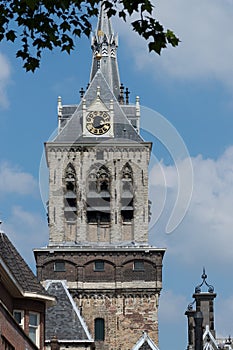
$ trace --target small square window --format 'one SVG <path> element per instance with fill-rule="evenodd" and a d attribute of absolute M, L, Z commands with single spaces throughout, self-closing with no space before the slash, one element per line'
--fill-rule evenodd
<path fill-rule="evenodd" d="M 102 151 L 97 151 L 96 154 L 96 159 L 99 160 L 103 160 L 104 158 L 104 152 Z"/>
<path fill-rule="evenodd" d="M 140 260 L 136 260 L 135 262 L 134 260 L 134 271 L 144 271 L 144 262 Z"/>
<path fill-rule="evenodd" d="M 14 310 L 13 313 L 13 315 L 17 323 L 23 328 L 24 328 L 24 311 L 22 310 Z"/>
<path fill-rule="evenodd" d="M 64 272 L 65 270 L 65 262 L 61 261 L 56 261 L 54 264 L 54 271 L 59 272 Z"/>
<path fill-rule="evenodd" d="M 98 260 L 99 261 L 95 261 L 94 266 L 94 270 L 97 271 L 104 271 L 104 261 Z"/>

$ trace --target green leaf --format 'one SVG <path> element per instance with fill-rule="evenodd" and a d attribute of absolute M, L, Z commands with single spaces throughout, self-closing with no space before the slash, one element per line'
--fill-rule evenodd
<path fill-rule="evenodd" d="M 40 60 L 36 58 L 32 57 L 28 57 L 27 61 L 25 62 L 23 66 L 26 70 L 27 72 L 29 71 L 34 72 L 38 67 L 39 69 L 40 64 Z"/>
<path fill-rule="evenodd" d="M 11 30 L 7 32 L 6 34 L 6 38 L 9 42 L 10 41 L 14 42 L 17 37 L 16 32 L 13 30 Z"/>

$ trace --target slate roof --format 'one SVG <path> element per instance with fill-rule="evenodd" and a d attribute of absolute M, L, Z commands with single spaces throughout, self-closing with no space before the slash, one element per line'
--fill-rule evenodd
<path fill-rule="evenodd" d="M 91 342 L 93 341 L 85 323 L 81 316 L 77 307 L 66 286 L 65 281 L 49 281 L 46 288 L 48 292 L 52 295 L 56 297 L 57 303 L 53 306 L 47 309 L 46 311 L 45 328 L 46 332 L 45 336 L 46 342 L 50 340 L 56 335 L 59 341 L 87 342 Z"/>
<path fill-rule="evenodd" d="M 100 97 L 104 104 L 109 108 L 110 100 L 114 100 L 114 126 L 114 138 L 104 136 L 94 137 L 83 137 L 82 134 L 83 133 L 82 126 L 82 103 L 77 107 L 73 114 L 69 119 L 64 127 L 56 137 L 53 141 L 53 143 L 75 143 L 100 142 L 104 141 L 109 140 L 113 143 L 119 142 L 119 139 L 125 141 L 131 141 L 140 143 L 144 141 L 132 125 L 118 102 L 117 102 L 115 97 L 111 90 L 102 73 L 100 69 L 96 74 L 84 96 L 86 101 L 86 105 L 87 109 L 96 98 L 97 87 L 100 87 Z M 65 110 L 66 113 L 73 111 L 75 108 L 75 106 L 71 106 L 70 110 L 66 105 Z M 133 108 L 129 109 L 132 114 Z"/>
<path fill-rule="evenodd" d="M 12 275 L 19 285 L 23 292 L 37 293 L 38 294 L 48 296 L 48 294 L 40 283 L 27 264 L 24 260 L 10 241 L 5 233 L 0 232 L 0 257 L 10 271 Z"/>

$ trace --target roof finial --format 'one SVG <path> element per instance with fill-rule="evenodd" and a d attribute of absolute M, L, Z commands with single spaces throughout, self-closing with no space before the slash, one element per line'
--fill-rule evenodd
<path fill-rule="evenodd" d="M 118 67 L 117 58 L 117 54 L 118 40 L 117 36 L 113 31 L 110 18 L 108 16 L 108 8 L 105 7 L 105 1 L 100 1 L 100 7 L 97 27 L 94 35 L 92 38 L 91 45 L 93 53 L 92 68 L 91 67 L 90 82 L 91 82 L 98 71 L 101 71 L 115 96 L 118 100 L 120 92 L 120 81 Z"/>
<path fill-rule="evenodd" d="M 126 86 L 125 97 L 125 101 L 128 106 L 129 103 L 129 96 L 130 92 Z"/>
<path fill-rule="evenodd" d="M 195 293 L 201 293 L 201 288 L 204 284 L 208 287 L 208 291 L 209 293 L 213 293 L 214 292 L 214 288 L 211 284 L 210 286 L 206 281 L 207 277 L 207 275 L 205 271 L 205 267 L 203 267 L 203 272 L 201 276 L 202 280 L 203 280 L 202 283 L 195 288 Z"/>
<path fill-rule="evenodd" d="M 79 92 L 80 94 L 80 98 L 82 99 L 85 93 L 84 89 L 83 88 L 82 86 Z"/>
<path fill-rule="evenodd" d="M 121 83 L 120 88 L 120 93 L 119 100 L 120 104 L 124 104 L 124 87 L 123 83 Z"/>

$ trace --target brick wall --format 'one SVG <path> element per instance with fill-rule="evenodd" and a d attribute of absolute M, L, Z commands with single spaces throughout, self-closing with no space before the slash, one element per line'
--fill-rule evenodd
<path fill-rule="evenodd" d="M 75 248 L 68 250 L 56 250 L 50 251 L 47 249 L 36 252 L 36 256 L 38 272 L 38 276 L 43 282 L 47 279 L 66 279 L 68 287 L 94 339 L 94 328 L 95 318 L 103 318 L 105 322 L 105 341 L 95 342 L 96 346 L 96 350 L 131 350 L 141 336 L 143 331 L 147 331 L 154 342 L 158 344 L 158 308 L 159 296 L 162 286 L 162 262 L 164 251 L 163 249 L 133 248 L 124 249 L 116 248 L 111 250 L 98 248 L 92 250 L 85 248 Z M 55 272 L 53 267 L 56 260 L 65 262 L 65 272 Z M 104 271 L 95 271 L 95 261 L 104 261 Z M 144 263 L 144 269 L 137 271 L 134 268 L 134 261 L 139 261 Z"/>
<path fill-rule="evenodd" d="M 12 316 L 9 312 L 5 307 L 1 301 L 0 302 L 0 350 L 4 350 L 4 342 L 8 342 L 12 347 L 18 350 L 25 350 L 26 348 L 29 350 L 34 350 L 38 349 L 34 343 L 28 338 L 20 326 L 15 321 Z"/>

